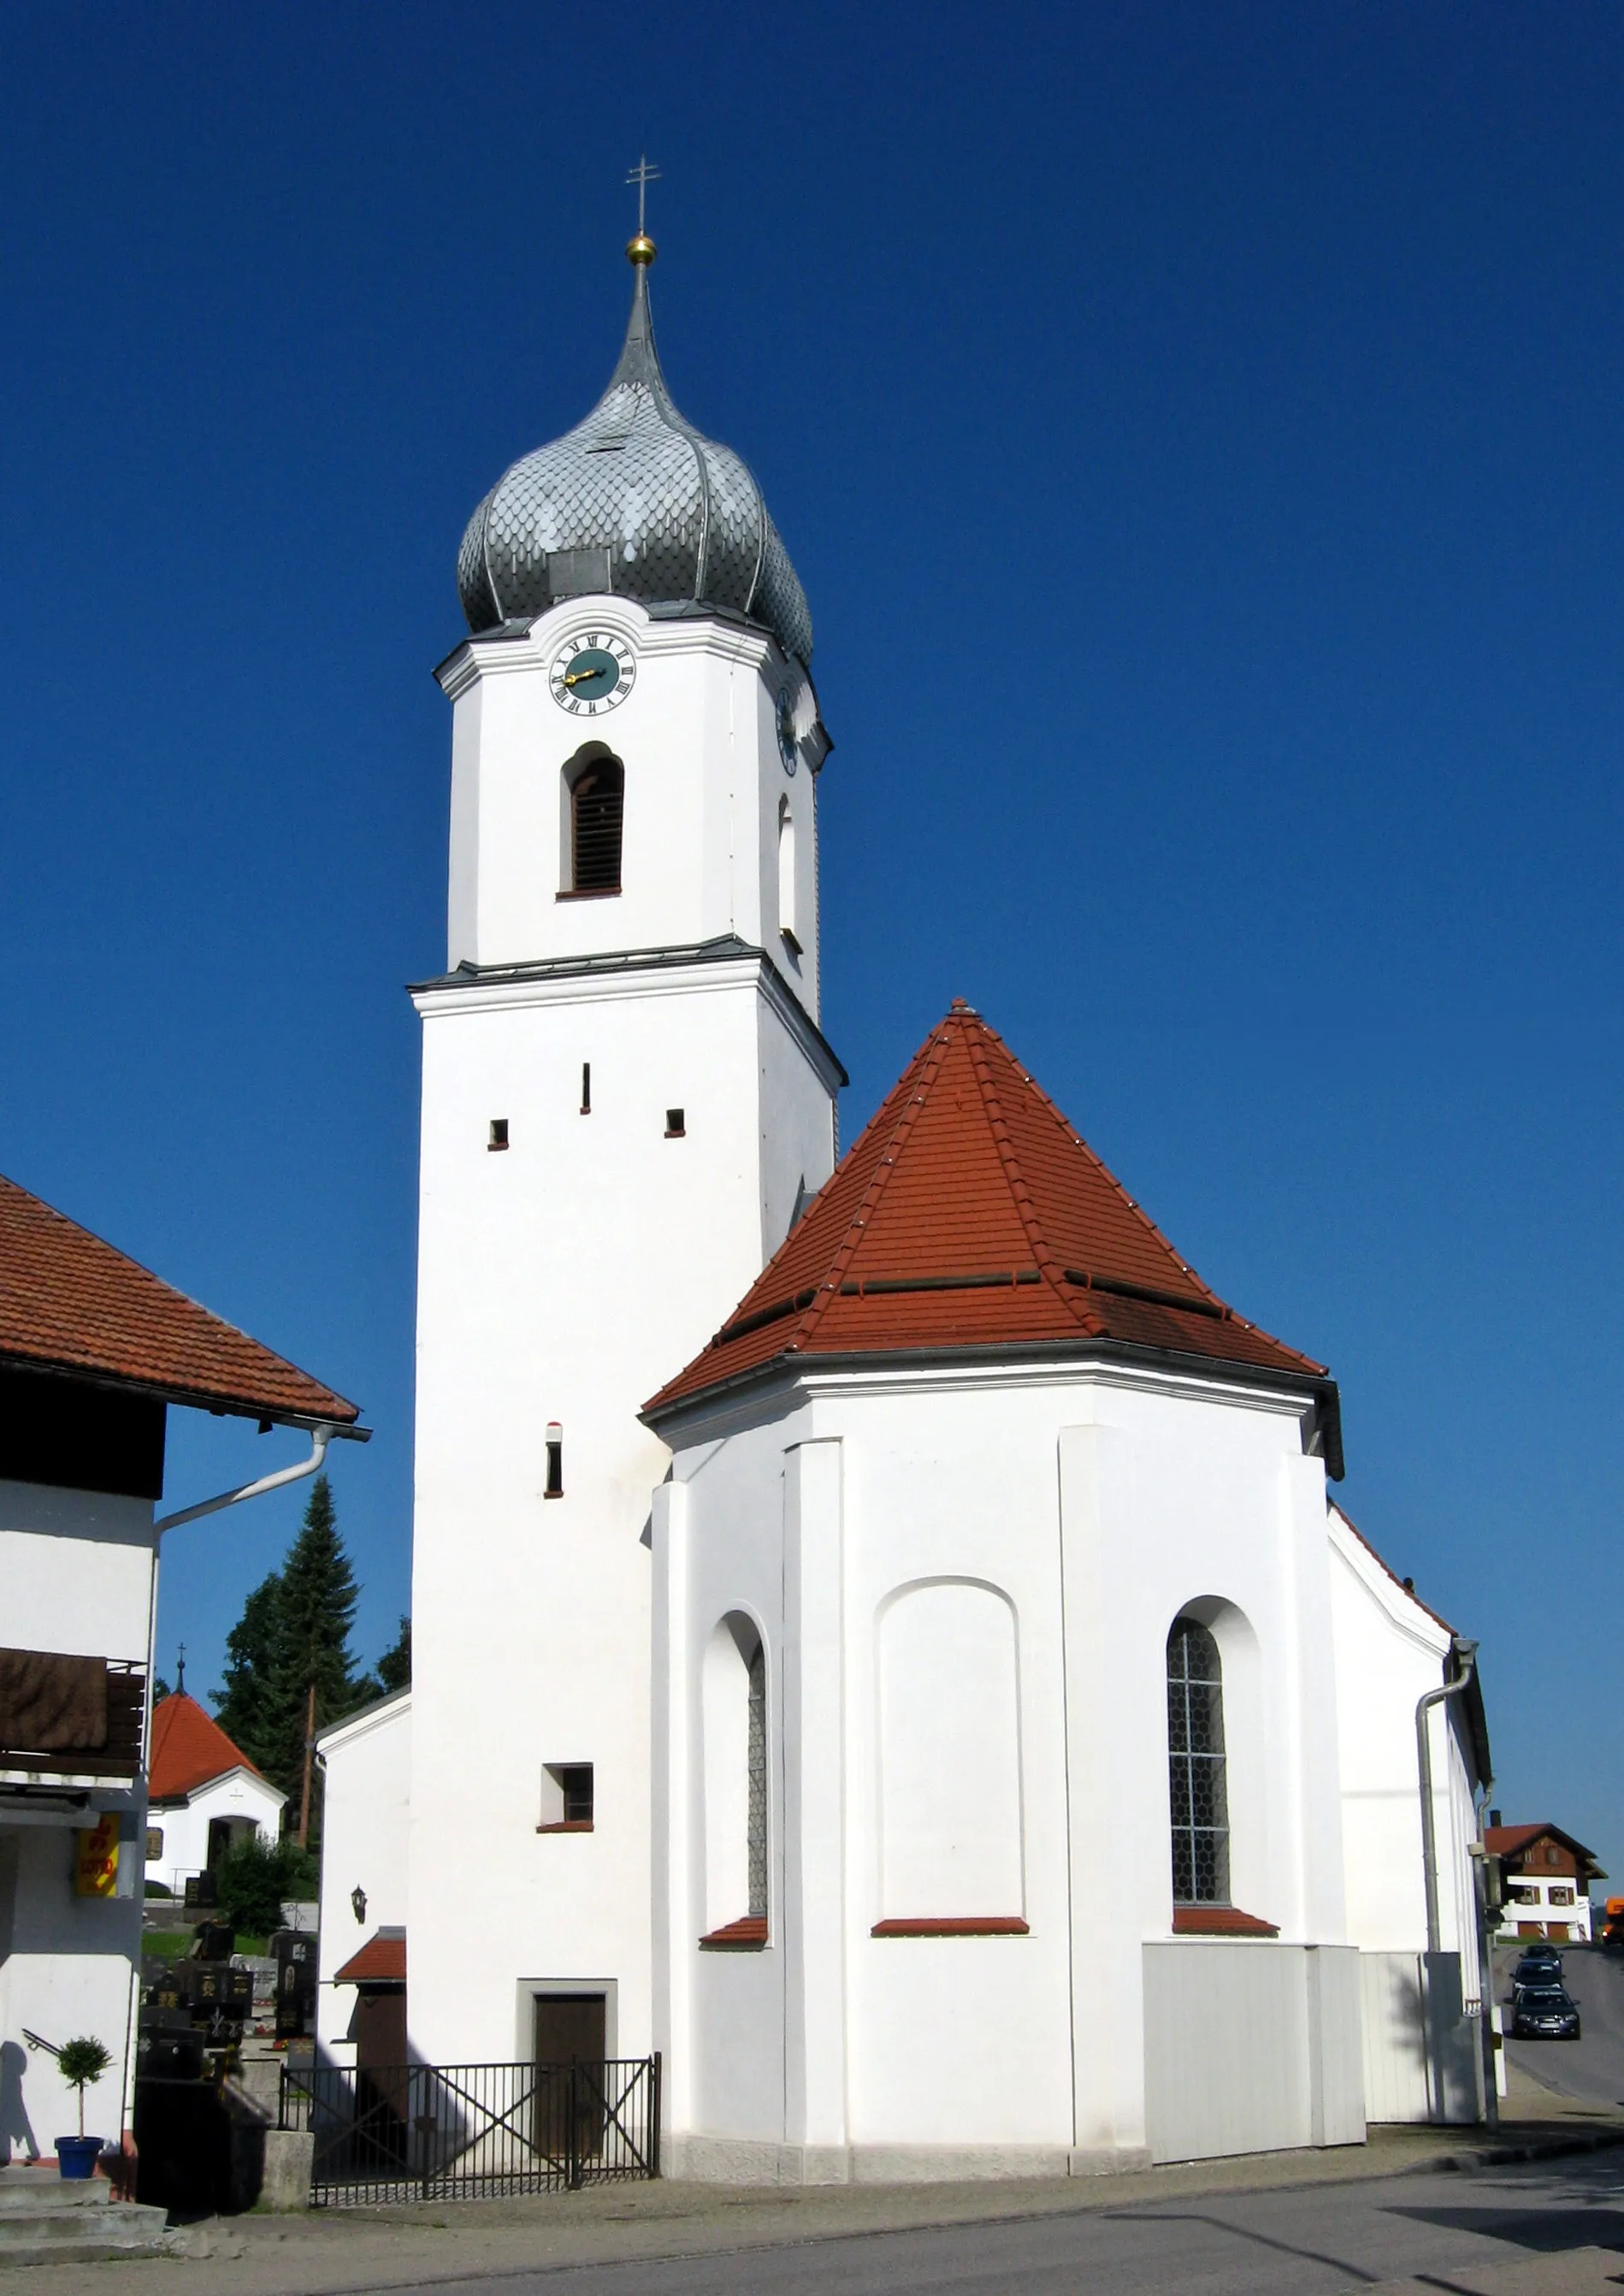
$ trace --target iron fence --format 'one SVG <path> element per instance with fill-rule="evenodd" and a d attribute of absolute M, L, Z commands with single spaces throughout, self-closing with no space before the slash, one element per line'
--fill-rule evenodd
<path fill-rule="evenodd" d="M 616 2179 L 651 2178 L 659 2175 L 660 2057 L 600 2062 L 349 2068 L 283 2065 L 278 2126 L 313 2134 L 312 2204 L 502 2196 Z"/>

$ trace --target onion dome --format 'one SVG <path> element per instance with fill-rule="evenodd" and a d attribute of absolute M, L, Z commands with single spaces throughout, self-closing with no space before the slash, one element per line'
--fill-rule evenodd
<path fill-rule="evenodd" d="M 608 593 L 636 598 L 647 605 L 697 603 L 736 612 L 770 629 L 788 654 L 810 666 L 813 636 L 806 599 L 754 477 L 734 451 L 705 437 L 677 413 L 656 354 L 647 283 L 654 243 L 640 234 L 628 249 L 636 280 L 625 344 L 604 396 L 577 427 L 513 463 L 476 510 L 465 534 L 458 561 L 458 586 L 466 619 L 476 636 L 509 619 L 535 617 L 563 597 Z"/>

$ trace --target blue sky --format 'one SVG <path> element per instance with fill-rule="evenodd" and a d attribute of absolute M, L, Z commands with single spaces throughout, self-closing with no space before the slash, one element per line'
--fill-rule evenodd
<path fill-rule="evenodd" d="M 16 9 L 0 95 L 0 552 L 4 555 L 0 1168 L 363 1402 L 377 1438 L 334 1469 L 371 1657 L 408 1601 L 417 1040 L 403 985 L 442 962 L 449 713 L 428 672 L 459 636 L 453 554 L 470 508 L 510 460 L 577 420 L 605 382 L 624 324 L 629 163 L 649 151 L 660 348 L 679 405 L 756 469 L 812 603 L 819 689 L 837 746 L 822 781 L 826 1025 L 849 1066 L 848 1139 L 954 994 L 981 1007 L 1194 1263 L 1240 1310 L 1329 1362 L 1342 1385 L 1351 1515 L 1433 1605 L 1481 1640 L 1506 1814 L 1556 1818 L 1624 1871 L 1617 1744 L 1619 1308 L 1620 605 L 1624 605 L 1624 152 L 1616 120 L 1624 24 L 1614 9 L 1384 4 L 557 9 L 325 6 Z M 244 1594 L 281 1555 L 299 1509 L 286 1497 L 176 1534 L 167 1545 L 160 1637 L 206 1688 Z M 178 1505 L 284 1454 L 290 1439 L 175 1414 L 168 1487 Z"/>

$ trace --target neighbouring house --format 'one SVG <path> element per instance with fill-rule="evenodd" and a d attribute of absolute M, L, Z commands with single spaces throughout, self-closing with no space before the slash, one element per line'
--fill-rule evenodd
<path fill-rule="evenodd" d="M 360 2068 L 405 2062 L 405 1937 L 411 1775 L 412 1693 L 408 1687 L 377 1701 L 319 1734 L 314 1748 L 324 1778 L 316 2038 L 323 2062 Z"/>
<path fill-rule="evenodd" d="M 160 1534 L 175 1518 L 153 1519 L 163 1488 L 167 1411 L 179 1406 L 313 1433 L 312 1461 L 278 1472 L 290 1480 L 312 1465 L 331 1435 L 358 1432 L 354 1405 L 8 1179 L 0 1179 L 0 2160 L 40 2152 L 77 2125 L 77 2103 L 57 2073 L 52 2046 L 90 2034 L 111 2049 L 113 2068 L 88 2096 L 90 2127 L 118 2141 L 130 2123 L 151 1742 L 149 1704 Z"/>
<path fill-rule="evenodd" d="M 1562 1829 L 1547 1822 L 1507 1826 L 1495 1821 L 1484 1834 L 1489 1854 L 1501 1860 L 1504 1882 L 1502 1921 L 1497 1936 L 1502 1940 L 1543 1939 L 1556 1943 L 1589 1942 L 1592 1935 L 1589 1883 L 1607 1878 L 1592 1851 Z"/>
<path fill-rule="evenodd" d="M 180 1690 L 158 1703 L 153 1711 L 148 1788 L 149 1810 L 145 1842 L 145 1878 L 180 1897 L 187 1881 L 217 1868 L 225 1853 L 243 1838 L 257 1835 L 271 1845 L 277 1840 L 288 1796 L 270 1784 L 200 1703 Z"/>

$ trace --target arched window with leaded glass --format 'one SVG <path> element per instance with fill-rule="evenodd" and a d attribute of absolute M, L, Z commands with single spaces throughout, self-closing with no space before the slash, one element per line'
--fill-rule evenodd
<path fill-rule="evenodd" d="M 764 1646 L 758 1641 L 747 1668 L 747 1914 L 751 1919 L 765 1920 L 768 1910 L 769 1824 L 768 1814 L 766 1679 Z"/>
<path fill-rule="evenodd" d="M 1194 1618 L 1181 1615 L 1174 1623 L 1167 1642 L 1167 1682 L 1171 1832 L 1172 1895 L 1175 1906 L 1225 1906 L 1230 1903 L 1229 1833 L 1220 1652 L 1212 1630 Z"/>

